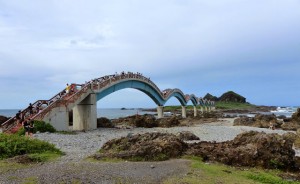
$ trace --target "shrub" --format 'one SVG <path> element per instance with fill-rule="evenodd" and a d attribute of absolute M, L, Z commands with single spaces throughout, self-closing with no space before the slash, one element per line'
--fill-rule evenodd
<path fill-rule="evenodd" d="M 43 121 L 34 120 L 34 132 L 32 133 L 36 133 L 37 131 L 42 132 L 49 132 L 53 133 L 57 131 L 56 130 L 51 124 L 47 123 L 46 123 Z M 17 133 L 17 135 L 25 135 L 25 131 L 23 127 L 19 129 Z"/>
<path fill-rule="evenodd" d="M 46 153 L 44 152 L 51 153 L 61 154 L 63 153 L 52 144 L 40 140 L 34 139 L 30 139 L 26 137 L 21 137 L 17 135 L 0 134 L 0 159 L 8 158 L 13 157 L 19 155 L 27 154 L 42 153 Z"/>

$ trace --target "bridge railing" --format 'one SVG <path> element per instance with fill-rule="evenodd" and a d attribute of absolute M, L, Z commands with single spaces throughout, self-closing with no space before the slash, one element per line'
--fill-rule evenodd
<path fill-rule="evenodd" d="M 26 108 L 22 110 L 21 109 L 20 116 L 21 120 L 31 119 L 35 119 L 38 115 L 44 111 L 44 110 L 49 109 L 49 105 L 50 106 L 55 102 L 60 99 L 65 95 L 65 89 L 61 91 L 48 100 L 37 100 L 36 102 L 32 103 L 33 113 L 34 114 L 30 114 L 30 110 L 29 106 Z M 4 132 L 6 132 L 17 125 L 18 122 L 17 121 L 16 116 L 13 116 L 1 125 L 3 133 Z M 47 107 L 44 107 L 45 106 Z"/>

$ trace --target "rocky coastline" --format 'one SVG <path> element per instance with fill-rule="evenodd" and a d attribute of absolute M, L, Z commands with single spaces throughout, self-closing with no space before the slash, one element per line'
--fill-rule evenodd
<path fill-rule="evenodd" d="M 299 162 L 300 150 L 294 147 L 291 141 L 295 141 L 299 135 L 296 131 L 288 131 L 278 128 L 274 130 L 269 129 L 270 122 L 284 121 L 272 116 L 268 117 L 260 115 L 250 121 L 245 120 L 246 123 L 240 123 L 239 126 L 232 126 L 238 121 L 243 122 L 237 118 L 224 118 L 223 110 L 211 113 L 204 113 L 194 119 L 192 110 L 187 113 L 188 117 L 184 119 L 179 116 L 168 117 L 161 120 L 157 120 L 151 115 L 136 115 L 124 118 L 120 118 L 115 120 L 110 120 L 103 118 L 98 119 L 98 129 L 92 131 L 82 132 L 76 132 L 72 135 L 56 133 L 38 133 L 34 135 L 34 138 L 50 142 L 65 153 L 59 160 L 28 169 L 24 169 L 19 175 L 25 178 L 28 177 L 34 173 L 43 183 L 49 183 L 54 176 L 56 182 L 63 181 L 70 181 L 70 178 L 77 177 L 80 181 L 84 179 L 91 182 L 101 181 L 109 183 L 116 183 L 115 176 L 123 178 L 129 177 L 131 182 L 139 177 L 138 182 L 152 182 L 158 183 L 167 175 L 174 175 L 188 172 L 188 163 L 183 160 L 156 162 L 160 160 L 165 160 L 165 154 L 161 154 L 160 150 L 169 150 L 166 155 L 170 158 L 179 158 L 183 154 L 200 156 L 207 161 L 215 161 L 234 166 L 260 167 L 282 169 L 292 171 L 300 167 Z M 125 177 L 118 174 L 112 175 L 104 180 L 99 179 L 96 173 L 90 172 L 90 178 L 86 178 L 83 175 L 77 176 L 70 174 L 74 164 L 78 167 L 85 167 L 95 171 L 99 166 L 103 175 L 112 172 L 114 167 L 106 164 L 109 169 L 104 169 L 102 164 L 93 164 L 85 159 L 92 157 L 100 160 L 105 156 L 112 156 L 112 158 L 119 158 L 128 159 L 132 154 L 139 153 L 138 158 L 146 157 L 151 161 L 151 157 L 142 154 L 152 153 L 155 162 L 148 163 L 141 162 L 137 165 L 124 163 L 118 167 L 126 167 L 129 173 L 125 172 Z M 126 152 L 104 155 L 99 154 L 99 149 L 108 150 L 113 145 L 117 145 L 126 148 L 135 148 Z M 141 179 L 143 173 L 138 172 L 139 176 L 136 176 L 137 172 L 134 168 L 141 167 L 140 169 L 150 168 L 149 175 L 153 174 L 153 178 Z M 14 176 L 14 172 L 8 172 L 4 174 L 0 174 L 0 183 L 6 181 L 6 179 Z M 172 172 L 168 172 L 169 167 L 174 167 L 174 163 L 182 162 L 182 166 Z M 132 140 L 137 140 L 133 143 L 128 142 L 117 144 L 114 141 Z M 294 115 L 291 119 L 291 123 L 298 119 L 298 115 Z M 63 172 L 62 168 L 69 173 L 65 175 L 61 175 L 58 171 Z M 270 155 L 274 158 L 272 164 L 268 161 Z M 258 126 L 249 126 L 249 122 L 256 123 Z M 148 166 L 160 167 L 155 171 Z M 173 149 L 166 149 L 159 145 L 163 145 Z M 45 174 L 46 170 L 50 170 L 54 172 Z M 156 175 L 160 175 L 161 178 L 154 179 Z M 159 139 L 153 142 L 153 136 Z M 244 155 L 241 157 L 236 157 L 236 155 Z M 134 144 L 138 142 L 138 146 Z"/>

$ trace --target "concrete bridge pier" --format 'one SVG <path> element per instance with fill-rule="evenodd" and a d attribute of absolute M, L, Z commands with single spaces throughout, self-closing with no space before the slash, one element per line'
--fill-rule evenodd
<path fill-rule="evenodd" d="M 202 106 L 200 106 L 201 113 L 203 114 L 204 112 L 204 107 Z"/>
<path fill-rule="evenodd" d="M 194 108 L 194 117 L 197 117 L 197 106 L 193 106 Z"/>
<path fill-rule="evenodd" d="M 163 118 L 163 114 L 164 114 L 163 110 L 164 106 L 158 106 L 157 109 L 158 118 Z"/>
<path fill-rule="evenodd" d="M 182 106 L 182 118 L 186 118 L 187 117 L 186 112 L 186 106 Z"/>
<path fill-rule="evenodd" d="M 73 130 L 89 130 L 96 129 L 97 127 L 97 107 L 96 94 L 91 93 L 90 95 L 89 95 L 83 100 L 73 108 Z"/>
<path fill-rule="evenodd" d="M 211 107 L 209 105 L 208 110 L 208 112 L 211 112 Z"/>
<path fill-rule="evenodd" d="M 68 131 L 69 129 L 69 112 L 68 108 L 64 107 L 55 107 L 57 108 L 53 108 L 42 120 L 46 122 L 49 122 L 56 130 L 61 131 Z"/>

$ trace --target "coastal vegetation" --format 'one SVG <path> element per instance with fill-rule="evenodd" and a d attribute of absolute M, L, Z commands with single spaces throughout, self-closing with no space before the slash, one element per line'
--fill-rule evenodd
<path fill-rule="evenodd" d="M 32 139 L 25 137 L 16 135 L 0 134 L 0 160 L 3 159 L 10 158 L 15 156 L 24 155 L 28 155 L 28 157 L 34 161 L 45 161 L 52 158 L 61 155 L 63 153 L 52 144 L 36 139 Z"/>
<path fill-rule="evenodd" d="M 216 104 L 215 105 L 216 109 L 224 109 L 229 110 L 227 109 L 238 110 L 246 110 L 255 108 L 256 106 L 252 104 L 247 103 L 233 102 L 218 101 L 214 103 Z M 165 106 L 164 109 L 164 111 L 172 111 L 181 110 L 181 106 Z M 193 109 L 193 105 L 188 105 L 187 108 L 187 110 L 191 110 Z"/>
<path fill-rule="evenodd" d="M 40 132 L 48 132 L 52 133 L 56 132 L 56 129 L 49 123 L 45 123 L 44 121 L 34 120 L 34 128 L 33 133 Z M 19 129 L 17 133 L 19 135 L 25 135 L 25 131 L 23 127 Z"/>
<path fill-rule="evenodd" d="M 285 173 L 281 171 L 277 170 L 265 170 L 257 168 L 247 168 L 239 167 L 239 168 L 228 166 L 222 164 L 216 163 L 207 163 L 202 161 L 202 158 L 193 156 L 186 156 L 182 158 L 191 160 L 191 170 L 186 176 L 182 177 L 172 177 L 163 182 L 165 184 L 177 184 L 181 183 L 192 184 L 201 183 L 205 184 L 218 183 L 235 183 L 252 184 L 257 183 L 280 184 L 300 184 L 300 182 L 292 181 L 288 181 L 281 178 Z"/>

